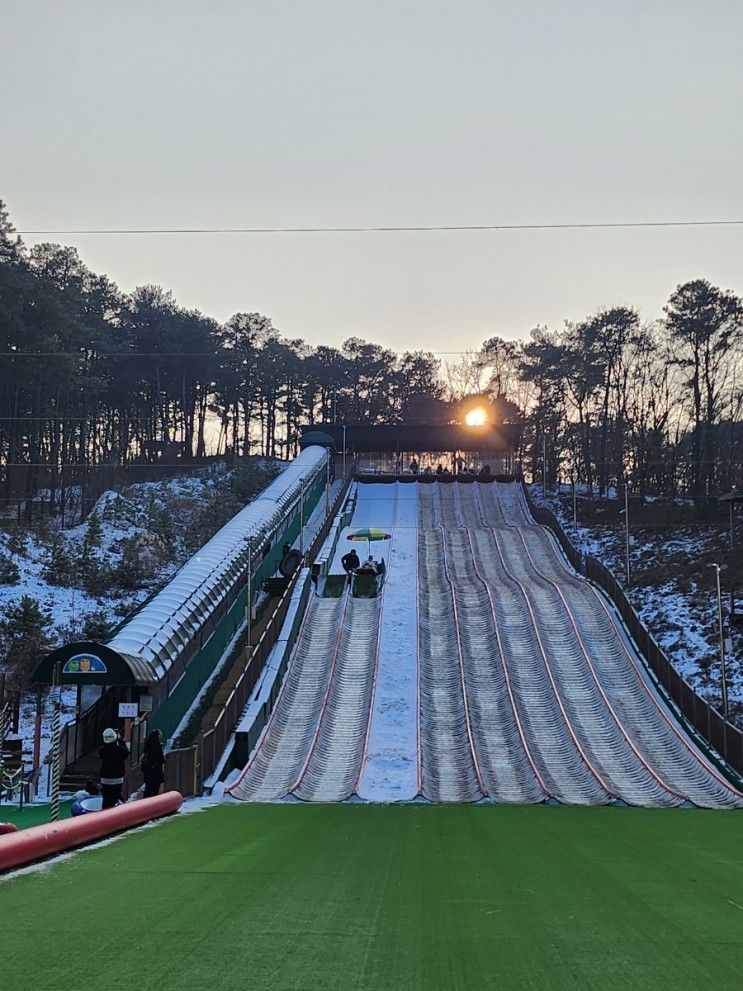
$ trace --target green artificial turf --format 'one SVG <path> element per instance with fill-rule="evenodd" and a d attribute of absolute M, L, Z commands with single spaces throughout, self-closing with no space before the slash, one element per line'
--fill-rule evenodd
<path fill-rule="evenodd" d="M 540 989 L 737 989 L 743 988 L 743 876 L 740 814 L 674 810 L 334 805 L 309 805 L 227 806 L 179 817 L 0 885 L 2 926 L 2 987 L 52 991 L 77 987 L 91 991 L 226 991 L 304 989 Z"/>
<path fill-rule="evenodd" d="M 50 822 L 50 806 L 46 804 L 36 804 L 26 805 L 21 809 L 16 805 L 0 804 L 0 822 L 11 822 L 21 829 Z M 59 819 L 70 818 L 72 802 L 68 800 L 60 803 Z"/>

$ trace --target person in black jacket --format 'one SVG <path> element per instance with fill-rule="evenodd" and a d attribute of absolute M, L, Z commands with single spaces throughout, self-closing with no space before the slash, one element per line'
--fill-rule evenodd
<path fill-rule="evenodd" d="M 341 565 L 348 575 L 352 575 L 360 565 L 360 560 L 355 548 L 351 548 L 353 549 L 341 558 Z"/>
<path fill-rule="evenodd" d="M 108 727 L 103 734 L 104 745 L 98 750 L 101 761 L 100 781 L 103 801 L 102 809 L 114 808 L 121 799 L 125 772 L 125 763 L 129 755 L 129 750 L 117 731 Z"/>
<path fill-rule="evenodd" d="M 162 736 L 160 730 L 156 729 L 149 734 L 145 742 L 143 755 L 140 766 L 143 773 L 145 786 L 143 796 L 144 798 L 157 796 L 164 779 L 164 769 L 165 757 L 162 746 Z"/>

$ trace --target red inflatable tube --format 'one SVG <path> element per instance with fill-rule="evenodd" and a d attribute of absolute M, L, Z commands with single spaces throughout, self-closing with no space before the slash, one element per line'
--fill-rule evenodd
<path fill-rule="evenodd" d="M 176 812 L 184 801 L 182 795 L 175 790 L 161 795 L 136 801 L 110 809 L 52 823 L 32 827 L 5 835 L 0 835 L 0 872 L 51 856 L 111 835 L 121 831 Z"/>

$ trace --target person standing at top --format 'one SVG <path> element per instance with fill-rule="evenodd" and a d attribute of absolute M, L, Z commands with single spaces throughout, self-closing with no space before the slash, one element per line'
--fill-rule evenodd
<path fill-rule="evenodd" d="M 417 475 L 419 470 L 419 463 L 414 457 L 410 462 L 410 470 L 412 474 Z"/>
<path fill-rule="evenodd" d="M 354 548 L 341 558 L 341 564 L 347 575 L 352 575 L 360 565 L 360 560 L 355 548 Z"/>
<path fill-rule="evenodd" d="M 455 464 L 456 474 L 461 474 L 464 466 L 464 461 L 460 454 L 455 459 Z"/>
<path fill-rule="evenodd" d="M 162 735 L 160 729 L 155 729 L 148 736 L 145 742 L 143 756 L 140 765 L 144 778 L 145 784 L 143 798 L 153 797 L 157 795 L 164 780 L 164 769 L 165 757 L 162 746 Z"/>
<path fill-rule="evenodd" d="M 125 772 L 125 763 L 129 755 L 128 747 L 115 729 L 107 728 L 103 733 L 104 744 L 99 748 L 99 756 L 101 760 L 100 782 L 103 801 L 102 809 L 114 808 L 121 799 Z"/>

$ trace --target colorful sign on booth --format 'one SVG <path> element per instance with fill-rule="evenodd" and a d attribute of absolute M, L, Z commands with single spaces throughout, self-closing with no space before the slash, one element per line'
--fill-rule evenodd
<path fill-rule="evenodd" d="M 103 674 L 107 673 L 107 667 L 100 657 L 92 654 L 77 654 L 67 660 L 64 665 L 62 670 L 62 674 Z"/>

